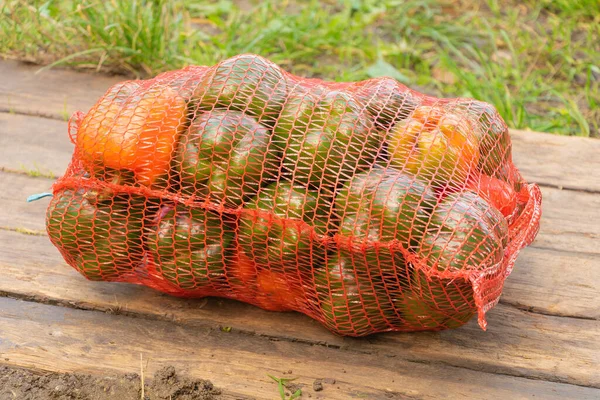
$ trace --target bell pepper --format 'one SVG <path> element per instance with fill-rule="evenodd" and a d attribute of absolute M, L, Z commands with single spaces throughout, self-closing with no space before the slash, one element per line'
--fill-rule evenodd
<path fill-rule="evenodd" d="M 417 250 L 422 239 L 429 220 L 431 211 L 437 200 L 434 193 L 415 177 L 391 168 L 377 168 L 358 174 L 341 190 L 336 199 L 336 211 L 341 219 L 339 231 L 340 235 L 349 239 L 350 249 L 341 249 L 342 260 L 352 259 L 351 265 L 355 274 L 364 275 L 366 281 L 371 282 L 377 290 L 372 293 L 381 313 L 379 318 L 384 318 L 387 324 L 398 327 L 404 322 L 400 310 L 396 304 L 409 289 L 410 283 L 410 268 L 405 259 L 406 253 Z M 406 250 L 386 247 L 394 240 Z"/>
<path fill-rule="evenodd" d="M 413 96 L 411 91 L 393 79 L 385 77 L 368 80 L 357 89 L 355 96 L 361 103 L 365 104 L 367 110 L 376 121 L 378 128 L 388 131 L 397 121 L 405 119 L 415 110 L 418 105 L 418 100 Z"/>
<path fill-rule="evenodd" d="M 502 260 L 508 237 L 508 226 L 502 214 L 473 192 L 466 191 L 462 193 L 454 193 L 447 196 L 433 211 L 431 219 L 417 255 L 425 261 L 427 267 L 441 271 L 475 269 L 482 270 L 494 266 Z M 402 318 L 408 326 L 417 329 L 437 329 L 458 327 L 469 321 L 476 311 L 471 283 L 463 278 L 439 278 L 420 268 L 413 268 L 410 290 L 404 293 L 394 305 L 402 312 Z"/>
<path fill-rule="evenodd" d="M 420 106 L 416 109 L 411 117 L 397 123 L 388 136 L 388 148 L 391 159 L 391 165 L 420 177 L 424 180 L 432 182 L 439 188 L 452 187 L 461 187 L 477 166 L 479 158 L 477 137 L 472 122 L 464 115 L 456 114 L 439 107 Z"/>
<path fill-rule="evenodd" d="M 205 66 L 188 66 L 179 70 L 166 72 L 156 76 L 155 80 L 161 82 L 173 89 L 182 97 L 188 106 L 193 102 L 193 97 L 198 88 L 202 83 L 206 76 L 209 70 L 209 68 Z M 194 107 L 189 107 L 192 113 Z"/>
<path fill-rule="evenodd" d="M 502 213 L 505 217 L 509 217 L 513 212 L 517 205 L 517 194 L 512 185 L 499 179 L 482 174 L 476 174 L 467 184 L 467 188 L 476 193 L 494 207 Z"/>
<path fill-rule="evenodd" d="M 470 118 L 473 122 L 474 130 L 477 140 L 479 157 L 478 168 L 482 173 L 491 176 L 495 176 L 502 179 L 502 176 L 496 176 L 503 165 L 510 162 L 512 158 L 511 141 L 508 129 L 506 125 L 494 107 L 489 103 L 473 100 L 469 100 L 458 104 L 467 109 Z"/>
<path fill-rule="evenodd" d="M 318 267 L 324 263 L 325 248 L 312 237 L 313 234 L 325 234 L 328 215 L 327 210 L 320 206 L 317 193 L 304 187 L 284 182 L 272 184 L 259 192 L 258 196 L 245 206 L 245 210 L 262 212 L 263 214 L 249 212 L 242 214 L 239 224 L 238 241 L 245 254 L 252 258 L 257 265 L 275 271 L 283 271 L 287 273 L 302 273 Z M 282 220 L 275 221 L 269 216 L 278 217 Z"/>
<path fill-rule="evenodd" d="M 403 325 L 410 330 L 433 330 L 446 328 L 450 329 L 460 327 L 470 320 L 477 310 L 474 304 L 472 287 L 470 283 L 463 280 L 448 281 L 437 278 L 426 279 L 422 272 L 414 272 L 418 276 L 413 284 L 412 291 L 408 291 L 395 304 L 396 309 L 401 313 Z"/>
<path fill-rule="evenodd" d="M 360 239 L 361 238 L 380 243 L 398 240 L 406 249 L 413 248 L 421 241 L 430 216 L 430 211 L 437 202 L 435 195 L 424 183 L 414 176 L 393 169 L 377 167 L 371 170 L 357 174 L 344 187 L 337 196 L 335 205 L 337 213 L 341 217 L 340 234 Z"/>
<path fill-rule="evenodd" d="M 213 200 L 226 205 L 238 206 L 255 194 L 266 180 L 271 179 L 279 172 L 279 155 L 269 147 L 271 136 L 268 130 L 254 119 L 236 111 L 215 110 L 198 115 L 192 122 L 188 130 L 182 137 L 178 145 L 175 166 L 180 169 L 182 194 L 195 195 L 206 190 Z"/>
<path fill-rule="evenodd" d="M 287 91 L 286 79 L 279 67 L 273 63 L 257 55 L 247 54 L 227 59 L 210 69 L 195 91 L 194 98 L 199 104 L 201 110 L 211 110 L 215 107 L 223 107 L 229 110 L 238 110 L 255 117 L 260 121 L 266 123 L 272 123 L 278 116 L 285 99 Z"/>
<path fill-rule="evenodd" d="M 244 291 L 250 290 L 248 288 L 255 284 L 258 273 L 258 269 L 255 262 L 238 247 L 235 250 L 235 251 L 230 263 L 226 263 L 226 275 L 228 282 L 232 285 L 241 286 Z"/>
<path fill-rule="evenodd" d="M 364 259 L 341 250 L 338 254 L 329 255 L 325 268 L 316 271 L 314 280 L 318 301 L 318 313 L 326 327 L 338 334 L 352 336 L 363 336 L 371 333 L 376 330 L 384 330 L 390 327 L 390 320 L 387 315 L 390 308 L 388 300 L 376 290 L 383 292 L 383 285 L 380 276 L 364 268 Z"/>
<path fill-rule="evenodd" d="M 303 308 L 306 300 L 303 294 L 302 287 L 297 277 L 290 276 L 281 272 L 277 272 L 266 269 L 261 269 L 257 277 L 257 289 L 255 299 L 256 305 L 264 309 L 271 311 L 282 311 L 299 310 Z"/>
<path fill-rule="evenodd" d="M 502 260 L 508 239 L 508 225 L 503 215 L 475 193 L 466 190 L 466 192 L 449 194 L 434 210 L 418 255 L 427 261 L 429 267 L 443 271 L 451 269 L 456 270 L 481 270 L 494 266 Z"/>
<path fill-rule="evenodd" d="M 146 243 L 163 277 L 177 287 L 184 290 L 191 290 L 209 286 L 214 282 L 225 283 L 224 268 L 233 234 L 218 215 L 210 211 L 178 205 L 176 206 L 164 206 L 159 209 L 152 224 L 148 228 L 145 235 Z"/>
<path fill-rule="evenodd" d="M 84 161 L 106 167 L 133 171 L 138 182 L 144 185 L 151 186 L 160 178 L 166 175 L 178 137 L 186 125 L 186 104 L 176 91 L 164 84 L 144 85 L 134 81 L 130 81 L 114 85 L 86 115 L 81 122 L 76 137 L 78 153 Z"/>
<path fill-rule="evenodd" d="M 341 91 L 331 91 L 320 96 L 315 95 L 303 89 L 298 89 L 288 97 L 274 128 L 273 145 L 283 153 L 284 167 L 283 176 L 294 183 L 315 185 L 321 189 L 333 190 L 336 185 L 349 179 L 354 173 L 370 166 L 374 161 L 380 149 L 382 139 L 369 118 L 358 101 L 349 94 Z"/>
<path fill-rule="evenodd" d="M 58 248 L 70 265 L 77 269 L 82 275 L 91 280 L 104 281 L 117 280 L 124 275 L 133 271 L 143 257 L 142 238 L 142 230 L 145 205 L 139 198 L 127 196 L 114 196 L 98 201 L 96 195 L 91 195 L 84 189 L 64 189 L 55 193 L 47 211 L 46 227 L 51 241 Z"/>
<path fill-rule="evenodd" d="M 513 188 L 515 192 L 520 193 L 525 187 L 525 181 L 521 175 L 519 171 L 512 162 L 505 162 L 499 166 L 491 176 L 509 184 Z"/>

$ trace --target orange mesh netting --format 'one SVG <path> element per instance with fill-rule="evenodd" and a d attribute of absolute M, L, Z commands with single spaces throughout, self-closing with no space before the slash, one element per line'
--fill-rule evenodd
<path fill-rule="evenodd" d="M 142 81 L 128 81 L 113 86 L 87 114 L 75 113 L 70 122 L 70 133 L 75 149 L 71 165 L 53 187 L 54 196 L 47 212 L 48 234 L 67 262 L 89 279 L 138 283 L 182 297 L 220 296 L 247 302 L 269 310 L 294 310 L 307 314 L 338 334 L 358 336 L 384 331 L 409 331 L 451 328 L 465 324 L 477 311 L 480 325 L 485 328 L 485 312 L 496 304 L 520 249 L 532 242 L 539 228 L 541 197 L 538 186 L 526 183 L 512 163 L 510 139 L 506 125 L 491 105 L 470 99 L 437 99 L 415 92 L 387 77 L 352 83 L 334 83 L 292 76 L 258 55 L 241 55 L 224 61 L 213 67 L 190 67 Z"/>

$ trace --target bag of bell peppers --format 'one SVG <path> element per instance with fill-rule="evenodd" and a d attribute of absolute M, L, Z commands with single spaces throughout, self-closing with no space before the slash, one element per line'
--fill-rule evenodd
<path fill-rule="evenodd" d="M 486 329 L 485 314 L 497 302 L 520 249 L 529 244 L 537 234 L 542 207 L 539 187 L 525 182 L 512 162 L 509 129 L 491 105 L 470 99 L 436 99 L 411 90 L 388 77 L 352 83 L 335 83 L 293 76 L 264 58 L 254 55 L 240 55 L 210 67 L 190 67 L 145 80 L 128 81 L 112 86 L 87 114 L 75 113 L 70 122 L 70 135 L 75 147 L 72 161 L 64 176 L 56 181 L 47 214 L 47 233 L 66 261 L 88 279 L 142 284 L 177 296 L 192 297 L 218 296 L 240 300 L 272 311 L 294 310 L 308 315 L 339 335 L 362 336 L 377 332 L 433 330 L 460 327 L 477 314 L 480 327 Z"/>

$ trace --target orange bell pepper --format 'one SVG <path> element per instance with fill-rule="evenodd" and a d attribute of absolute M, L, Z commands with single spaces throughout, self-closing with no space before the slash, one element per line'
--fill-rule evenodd
<path fill-rule="evenodd" d="M 290 284 L 288 284 L 288 279 L 284 273 L 267 270 L 263 270 L 259 272 L 257 279 L 257 290 L 256 299 L 259 306 L 264 309 L 272 311 L 287 311 L 296 309 L 301 305 L 304 300 L 301 291 L 300 285 L 297 281 L 293 281 L 289 278 Z"/>
<path fill-rule="evenodd" d="M 150 186 L 156 181 L 158 177 L 167 173 L 174 148 L 179 135 L 185 126 L 186 104 L 176 91 L 166 85 L 142 86 L 134 80 L 114 85 L 87 114 L 84 118 L 77 133 L 77 145 L 82 158 L 86 161 L 112 168 L 130 170 L 134 172 L 136 180 L 143 185 Z"/>
<path fill-rule="evenodd" d="M 227 265 L 226 274 L 228 281 L 233 284 L 245 286 L 249 286 L 254 283 L 257 277 L 257 267 L 253 260 L 241 250 L 237 249 L 231 263 Z"/>

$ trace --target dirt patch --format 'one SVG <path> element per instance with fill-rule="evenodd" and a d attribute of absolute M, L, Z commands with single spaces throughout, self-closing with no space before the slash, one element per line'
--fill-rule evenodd
<path fill-rule="evenodd" d="M 101 400 L 108 399 L 137 400 L 141 399 L 141 380 L 139 374 L 125 374 L 110 376 L 95 376 L 83 374 L 67 373 L 46 373 L 4 366 L 0 366 L 0 399 L 47 400 Z M 210 381 L 199 379 L 194 379 L 178 375 L 174 367 L 168 366 L 156 372 L 153 378 L 145 380 L 144 394 L 146 400 L 217 400 L 222 398 L 220 390 L 214 387 Z"/>

